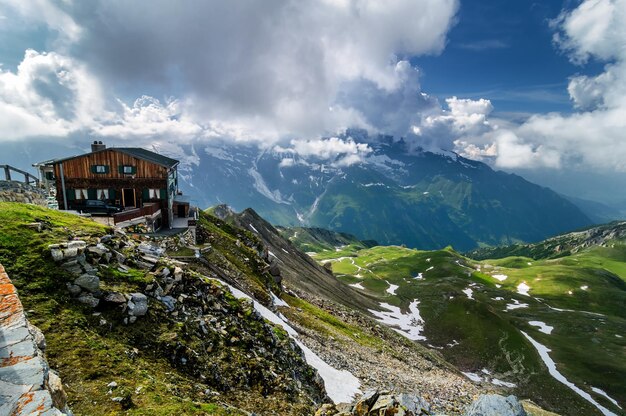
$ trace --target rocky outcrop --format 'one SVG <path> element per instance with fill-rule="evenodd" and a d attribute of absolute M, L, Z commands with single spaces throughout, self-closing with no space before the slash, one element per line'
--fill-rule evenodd
<path fill-rule="evenodd" d="M 481 395 L 468 409 L 465 416 L 526 416 L 527 414 L 521 404 L 516 397 L 511 395 L 507 397 L 492 394 L 488 395 Z"/>
<path fill-rule="evenodd" d="M 14 202 L 36 204 L 36 205 L 47 206 L 45 191 L 41 189 L 21 182 L 13 181 L 0 181 L 0 202 Z"/>
<path fill-rule="evenodd" d="M 432 415 L 430 405 L 422 398 L 416 395 L 410 394 L 373 391 L 369 391 L 351 404 L 325 404 L 316 411 L 315 416 L 385 416 L 389 415 L 402 416 L 409 416 Z M 463 416 L 526 416 L 527 414 L 521 404 L 515 396 L 506 397 L 494 394 L 482 395 L 468 407 Z"/>
<path fill-rule="evenodd" d="M 44 356 L 45 340 L 42 333 L 28 322 L 16 290 L 5 271 L 4 267 L 0 264 L 0 415 L 22 416 L 29 415 L 71 415 L 66 403 L 66 396 L 61 383 L 59 377 L 50 370 Z"/>

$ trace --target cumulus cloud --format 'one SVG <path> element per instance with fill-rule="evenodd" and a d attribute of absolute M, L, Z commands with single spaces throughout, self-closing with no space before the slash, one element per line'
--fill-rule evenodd
<path fill-rule="evenodd" d="M 24 137 L 41 136 L 65 136 L 72 132 L 89 126 L 95 123 L 102 117 L 107 117 L 101 90 L 99 83 L 89 72 L 84 65 L 71 58 L 54 53 L 39 53 L 33 50 L 27 50 L 23 59 L 15 72 L 0 69 L 0 131 L 4 140 L 16 140 Z"/>
<path fill-rule="evenodd" d="M 404 57 L 438 53 L 445 47 L 445 38 L 458 8 L 458 0 L 394 0 L 383 3 L 373 0 L 274 1 L 252 2 L 210 0 L 183 7 L 177 2 L 169 0 L 126 2 L 116 0 L 88 2 L 67 0 L 61 3 L 50 0 L 12 0 L 0 8 L 8 8 L 34 23 L 46 23 L 58 36 L 50 41 L 58 50 L 89 68 L 111 95 L 112 107 L 119 112 L 116 125 L 110 120 L 94 130 L 103 134 L 124 134 L 133 130 L 140 136 L 155 131 L 182 129 L 184 135 L 200 127 L 203 137 L 221 136 L 243 140 L 260 139 L 271 142 L 286 137 L 310 137 L 333 134 L 352 125 L 380 131 L 394 125 L 394 104 L 402 106 L 419 85 L 407 78 L 412 69 Z M 161 95 L 176 97 L 177 110 L 170 109 L 171 104 L 125 104 L 145 95 L 147 91 L 159 91 Z M 382 115 L 363 103 L 360 89 L 351 86 L 366 85 L 373 103 L 382 96 L 391 104 Z M 423 106 L 423 99 L 417 89 L 416 102 Z M 178 120 L 171 120 L 171 111 L 178 111 Z"/>
<path fill-rule="evenodd" d="M 566 165 L 571 168 L 582 167 L 601 170 L 626 171 L 626 143 L 623 138 L 626 127 L 626 27 L 626 0 L 586 0 L 572 10 L 565 10 L 552 23 L 555 44 L 568 55 L 571 61 L 581 65 L 593 58 L 605 62 L 604 71 L 596 76 L 579 75 L 569 78 L 568 91 L 576 112 L 566 115 L 555 113 L 531 116 L 519 125 L 498 127 L 495 123 L 480 135 L 468 134 L 458 138 L 455 142 L 455 149 L 461 154 L 477 159 L 494 158 L 496 166 L 507 168 L 534 168 L 538 167 L 557 168 Z M 456 119 L 453 115 L 454 111 L 449 103 L 450 114 L 432 118 L 438 123 L 447 120 L 454 126 Z M 480 121 L 480 115 L 468 118 Z M 486 123 L 478 121 L 478 125 L 488 127 Z M 479 107 L 477 114 L 489 112 L 481 112 Z"/>
<path fill-rule="evenodd" d="M 349 166 L 353 164 L 361 162 L 368 154 L 372 152 L 372 148 L 367 143 L 357 143 L 350 137 L 344 139 L 336 137 L 325 139 L 301 140 L 291 140 L 290 146 L 286 147 L 279 146 L 275 146 L 274 150 L 280 152 L 294 153 L 304 157 L 313 157 L 318 159 L 329 160 L 336 166 Z M 284 158 L 281 162 L 281 167 L 292 166 L 295 162 L 293 158 Z"/>

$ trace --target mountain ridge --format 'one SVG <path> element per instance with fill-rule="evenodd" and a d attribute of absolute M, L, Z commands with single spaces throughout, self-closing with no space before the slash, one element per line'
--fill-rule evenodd
<path fill-rule="evenodd" d="M 274 225 L 319 227 L 356 235 L 363 240 L 375 240 L 383 244 L 400 244 L 427 249 L 440 248 L 451 244 L 459 250 L 468 250 L 479 246 L 538 241 L 560 232 L 592 224 L 591 220 L 577 207 L 551 190 L 531 183 L 516 175 L 493 170 L 484 163 L 466 159 L 452 152 L 435 153 L 418 148 L 412 150 L 405 141 L 382 136 L 376 140 L 363 141 L 371 150 L 359 162 L 344 166 L 341 154 L 330 160 L 310 155 L 305 157 L 290 149 L 259 149 L 250 144 L 214 144 L 204 149 L 193 149 L 198 164 L 191 164 L 182 176 L 188 192 L 194 193 L 201 204 L 209 206 L 227 202 L 237 210 L 251 207 Z"/>

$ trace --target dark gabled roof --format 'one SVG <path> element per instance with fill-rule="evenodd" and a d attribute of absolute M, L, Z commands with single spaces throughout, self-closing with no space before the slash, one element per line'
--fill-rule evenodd
<path fill-rule="evenodd" d="M 93 152 L 86 153 L 81 155 L 76 155 L 68 157 L 48 160 L 34 164 L 36 166 L 57 164 L 69 160 L 85 156 L 91 154 L 103 152 L 109 150 L 118 151 L 126 154 L 130 156 L 163 166 L 169 168 L 176 166 L 179 162 L 179 161 L 159 154 L 155 152 L 141 148 L 123 147 L 110 147 L 112 148 L 107 148 Z"/>
<path fill-rule="evenodd" d="M 141 159 L 157 164 L 170 168 L 176 166 L 180 161 L 159 154 L 142 148 L 109 148 L 115 150 L 116 150 Z"/>

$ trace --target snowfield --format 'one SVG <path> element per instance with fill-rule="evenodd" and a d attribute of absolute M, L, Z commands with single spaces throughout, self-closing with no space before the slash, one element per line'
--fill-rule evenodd
<path fill-rule="evenodd" d="M 386 292 L 392 295 L 394 295 L 396 294 L 396 290 L 400 287 L 397 285 L 392 284 L 388 282 L 389 286 L 386 290 Z"/>
<path fill-rule="evenodd" d="M 403 314 L 400 308 L 386 303 L 379 303 L 380 307 L 388 311 L 369 310 L 369 312 L 376 317 L 378 321 L 391 327 L 400 334 L 411 340 L 427 340 L 422 334 L 424 322 L 420 315 L 418 307 L 420 302 L 415 300 L 409 304 L 409 313 Z"/>
<path fill-rule="evenodd" d="M 521 282 L 517 287 L 517 293 L 522 294 L 520 295 L 530 296 L 529 293 L 528 293 L 531 288 L 525 283 L 527 282 Z"/>
<path fill-rule="evenodd" d="M 540 321 L 528 321 L 529 325 L 533 326 L 538 327 L 540 332 L 547 334 L 551 334 L 551 333 L 554 328 L 553 326 L 550 326 Z"/>
<path fill-rule="evenodd" d="M 503 281 L 505 280 L 509 277 L 508 276 L 503 274 L 495 274 L 491 276 L 499 281 Z"/>
<path fill-rule="evenodd" d="M 273 323 L 282 327 L 302 350 L 304 354 L 307 363 L 317 370 L 323 380 L 328 395 L 334 403 L 351 402 L 354 396 L 361 393 L 359 380 L 347 370 L 338 370 L 328 364 L 324 361 L 297 338 L 298 334 L 285 320 L 278 316 L 243 292 L 224 282 L 218 279 L 214 279 L 228 287 L 232 294 L 238 299 L 244 298 L 252 300 L 256 311 L 264 318 Z"/>

